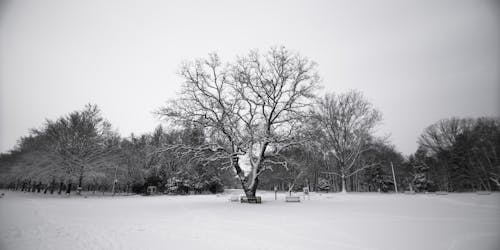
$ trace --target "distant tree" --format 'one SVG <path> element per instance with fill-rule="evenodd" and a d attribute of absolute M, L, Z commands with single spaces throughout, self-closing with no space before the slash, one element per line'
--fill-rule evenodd
<path fill-rule="evenodd" d="M 58 171 L 58 168 L 51 162 L 50 158 L 43 154 L 40 149 L 43 142 L 42 138 L 31 135 L 19 139 L 16 147 L 3 157 L 8 161 L 0 160 L 0 165 L 5 165 L 8 169 L 2 177 L 4 177 L 4 183 L 15 180 L 16 184 L 13 186 L 19 186 L 24 192 L 25 188 L 32 187 L 32 182 L 48 182 L 53 179 L 60 177 L 62 173 Z"/>
<path fill-rule="evenodd" d="M 498 178 L 500 174 L 500 120 L 496 119 L 483 117 L 484 118 L 478 118 L 472 131 L 472 136 L 475 138 L 473 146 L 471 149 L 471 157 L 470 161 L 475 163 L 477 167 L 476 176 L 479 183 L 477 189 L 488 189 L 486 190 L 500 189 Z"/>
<path fill-rule="evenodd" d="M 388 188 L 386 183 L 391 180 L 390 179 L 384 168 L 380 165 L 377 165 L 373 167 L 366 170 L 366 175 L 368 178 L 367 184 L 374 189 L 369 188 L 370 191 L 375 190 L 379 192 L 382 191 L 386 192 Z"/>
<path fill-rule="evenodd" d="M 33 130 L 33 134 L 37 136 L 43 140 L 42 152 L 49 157 L 54 164 L 54 166 L 58 166 L 58 172 L 65 173 L 68 179 L 68 186 L 73 178 L 77 179 L 79 188 L 82 187 L 84 177 L 92 178 L 97 176 L 101 176 L 104 169 L 109 166 L 118 155 L 119 136 L 111 130 L 111 125 L 102 118 L 99 108 L 97 106 L 88 104 L 83 111 L 76 111 L 55 121 L 48 120 L 42 129 Z"/>
<path fill-rule="evenodd" d="M 176 194 L 186 194 L 192 191 L 196 193 L 207 192 L 222 192 L 225 185 L 233 186 L 234 178 L 234 171 L 219 167 L 223 160 L 202 162 L 202 159 L 212 157 L 214 153 L 209 151 L 202 152 L 198 151 L 185 152 L 180 154 L 174 150 L 162 150 L 166 148 L 176 147 L 180 145 L 194 148 L 203 146 L 205 141 L 205 136 L 203 128 L 198 124 L 193 124 L 185 123 L 172 129 L 165 130 L 162 126 L 158 126 L 147 141 L 146 152 L 146 167 L 147 185 L 153 185 L 158 186 L 160 191 Z M 159 149 L 162 153 L 157 153 Z"/>
<path fill-rule="evenodd" d="M 319 100 L 312 112 L 312 116 L 316 129 L 320 132 L 317 138 L 321 148 L 326 156 L 332 156 L 334 169 L 329 173 L 337 175 L 341 178 L 342 192 L 346 193 L 346 179 L 351 176 L 367 168 L 376 165 L 372 163 L 358 164 L 361 155 L 365 152 L 370 149 L 370 142 L 373 138 L 373 129 L 381 120 L 381 114 L 364 97 L 360 91 L 351 91 L 341 94 L 327 94 Z"/>
<path fill-rule="evenodd" d="M 120 150 L 121 157 L 118 163 L 119 167 L 118 177 L 125 182 L 126 187 L 126 191 L 132 190 L 134 192 L 145 192 L 145 189 L 143 187 L 147 173 L 147 141 L 145 135 L 138 138 L 132 134 L 129 138 L 126 138 L 121 141 Z"/>
<path fill-rule="evenodd" d="M 453 118 L 440 120 L 440 121 L 426 128 L 423 133 L 419 138 L 418 142 L 421 147 L 426 150 L 432 153 L 437 153 L 441 151 L 448 150 L 456 141 L 457 137 L 472 126 L 473 120 L 471 119 L 458 119 L 460 118 Z"/>
<path fill-rule="evenodd" d="M 370 150 L 365 151 L 361 156 L 362 162 L 375 164 L 373 167 L 366 169 L 364 176 L 362 177 L 364 181 L 369 187 L 369 191 L 379 189 L 383 191 L 395 190 L 394 185 L 398 185 L 398 189 L 404 189 L 402 185 L 406 176 L 406 179 L 408 176 L 405 167 L 405 160 L 401 153 L 396 150 L 395 146 L 390 144 L 384 140 L 373 140 L 370 144 Z M 394 177 L 393 174 L 393 169 L 394 171 Z"/>
<path fill-rule="evenodd" d="M 426 148 L 420 147 L 414 155 L 410 156 L 409 160 L 409 164 L 412 169 L 412 179 L 410 185 L 411 185 L 411 189 L 420 192 L 427 191 L 431 188 L 432 182 L 429 178 L 428 171 L 429 173 L 429 167 L 426 162 L 428 158 Z"/>
<path fill-rule="evenodd" d="M 468 119 L 453 118 L 441 120 L 425 129 L 419 140 L 420 147 L 428 152 L 428 156 L 427 164 L 429 168 L 428 175 L 431 180 L 437 184 L 440 188 L 445 190 L 466 191 L 482 189 L 487 190 L 498 189 L 498 175 L 500 172 L 500 162 L 498 156 L 500 153 L 500 128 L 498 119 L 488 118 Z"/>
<path fill-rule="evenodd" d="M 116 164 L 120 156 L 120 143 L 121 139 L 108 122 L 104 120 L 97 106 L 88 104 L 83 110 L 72 112 L 55 120 L 47 120 L 40 128 L 31 130 L 29 135 L 20 138 L 15 148 L 8 154 L 9 164 L 9 169 L 6 174 L 10 180 L 15 180 L 12 184 L 14 188 L 24 190 L 37 190 L 53 193 L 57 188 L 59 195 L 64 188 L 69 193 L 75 185 L 71 184 L 77 181 L 78 187 L 83 188 L 84 180 L 94 186 L 98 183 L 111 182 Z M 0 165 L 3 165 L 4 160 L 0 158 Z"/>

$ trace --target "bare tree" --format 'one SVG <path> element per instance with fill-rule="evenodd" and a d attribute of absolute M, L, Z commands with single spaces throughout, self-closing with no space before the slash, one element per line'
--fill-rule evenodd
<path fill-rule="evenodd" d="M 264 56 L 253 50 L 247 56 L 239 57 L 234 63 L 223 66 L 217 54 L 211 54 L 207 59 L 183 64 L 179 73 L 184 80 L 181 96 L 159 111 L 159 115 L 179 123 L 197 123 L 205 128 L 207 137 L 203 146 L 195 147 L 187 145 L 176 145 L 175 151 L 209 162 L 220 161 L 221 166 L 234 168 L 247 197 L 255 197 L 260 174 L 276 165 L 286 167 L 287 163 L 281 156 L 282 151 L 287 148 L 296 145 L 302 141 L 298 133 L 305 108 L 310 104 L 319 80 L 315 63 L 298 54 L 289 52 L 283 47 L 270 49 Z"/>
<path fill-rule="evenodd" d="M 369 142 L 372 137 L 373 129 L 381 120 L 381 113 L 374 108 L 363 96 L 361 92 L 355 91 L 349 91 L 349 92 L 337 95 L 335 94 L 327 94 L 319 100 L 312 112 L 313 121 L 316 127 L 320 132 L 317 137 L 324 154 L 333 156 L 335 166 L 339 170 L 326 173 L 340 176 L 342 181 L 342 192 L 346 193 L 346 178 L 347 178 L 375 164 L 358 162 L 361 154 L 369 149 Z"/>
<path fill-rule="evenodd" d="M 464 131 L 469 130 L 473 125 L 473 119 L 462 119 L 454 117 L 449 119 L 443 119 L 436 123 L 426 128 L 423 133 L 418 140 L 418 144 L 429 151 L 433 153 L 439 153 L 452 147 L 456 141 L 458 136 L 462 134 Z"/>

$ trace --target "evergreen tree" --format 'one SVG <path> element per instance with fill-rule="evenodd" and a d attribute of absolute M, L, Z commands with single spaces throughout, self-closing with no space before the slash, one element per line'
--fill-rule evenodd
<path fill-rule="evenodd" d="M 410 165 L 412 166 L 413 174 L 412 185 L 414 190 L 418 192 L 429 191 L 430 186 L 431 182 L 428 178 L 428 174 L 429 168 L 425 162 L 426 158 L 426 150 L 420 147 L 417 151 L 414 156 L 410 158 Z"/>

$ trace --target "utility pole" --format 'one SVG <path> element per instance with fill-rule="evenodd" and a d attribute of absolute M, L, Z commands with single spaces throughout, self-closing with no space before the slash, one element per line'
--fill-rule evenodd
<path fill-rule="evenodd" d="M 395 175 L 394 168 L 392 161 L 390 162 L 391 166 L 392 172 L 394 184 L 396 194 L 397 192 L 398 194 L 397 184 Z"/>

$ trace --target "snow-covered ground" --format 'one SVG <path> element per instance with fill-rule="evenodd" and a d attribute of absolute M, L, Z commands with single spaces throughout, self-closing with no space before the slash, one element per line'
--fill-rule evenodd
<path fill-rule="evenodd" d="M 5 197 L 0 199 L 0 249 L 155 249 L 343 249 L 468 249 L 500 249 L 500 194 L 478 195 L 473 193 L 444 195 L 426 194 L 409 195 L 401 194 L 312 194 L 310 198 L 298 203 L 284 203 L 284 192 L 274 202 L 274 193 L 262 193 L 264 204 L 242 204 L 229 202 L 230 192 L 220 195 L 170 196 L 153 196 L 92 197 L 86 198 L 73 196 L 69 198 L 39 194 L 29 194 L 1 191 L 6 193 Z"/>

